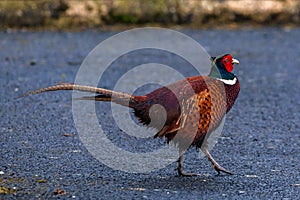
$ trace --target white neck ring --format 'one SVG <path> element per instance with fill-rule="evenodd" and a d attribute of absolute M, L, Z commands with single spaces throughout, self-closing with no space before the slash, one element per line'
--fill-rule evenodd
<path fill-rule="evenodd" d="M 228 85 L 232 85 L 236 84 L 237 80 L 237 79 L 235 76 L 234 79 L 230 80 L 225 79 L 221 79 L 217 78 L 217 80 L 221 81 L 226 84 Z"/>

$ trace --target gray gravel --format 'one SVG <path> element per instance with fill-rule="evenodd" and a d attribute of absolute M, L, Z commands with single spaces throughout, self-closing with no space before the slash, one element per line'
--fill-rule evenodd
<path fill-rule="evenodd" d="M 225 167 L 233 171 L 235 175 L 217 175 L 206 159 L 200 159 L 193 148 L 185 155 L 185 171 L 199 172 L 201 176 L 189 178 L 176 176 L 176 162 L 165 168 L 148 174 L 132 174 L 111 169 L 92 157 L 80 140 L 72 118 L 71 92 L 59 92 L 43 94 L 15 100 L 14 98 L 27 91 L 61 82 L 73 82 L 80 64 L 94 46 L 115 33 L 107 32 L 88 31 L 75 33 L 61 32 L 0 32 L 0 82 L 1 86 L 0 97 L 0 136 L 0 191 L 7 189 L 10 194 L 0 194 L 0 199 L 13 198 L 69 198 L 80 199 L 84 198 L 153 199 L 185 198 L 192 199 L 295 199 L 300 196 L 299 156 L 300 136 L 299 126 L 300 116 L 300 57 L 300 29 L 290 29 L 265 28 L 253 30 L 182 30 L 201 43 L 213 55 L 227 52 L 235 55 L 242 63 L 234 69 L 241 82 L 241 93 L 234 107 L 228 115 L 222 137 L 211 153 Z M 99 118 L 115 144 L 125 148 L 134 147 L 149 151 L 159 142 L 150 138 L 146 140 L 129 139 L 124 136 L 113 121 L 107 104 L 99 103 Z M 100 85 L 108 88 L 112 87 L 115 80 L 123 74 L 119 66 L 133 66 L 145 61 L 147 52 L 137 56 L 124 56 L 113 64 L 109 78 L 104 78 Z M 179 68 L 186 62 L 171 56 L 166 63 L 170 62 Z M 164 56 L 158 57 L 150 52 L 148 56 L 152 59 L 164 60 Z M 58 188 L 64 190 L 66 195 L 55 195 L 54 191 Z M 186 75 L 192 75 L 193 71 L 185 70 Z M 70 133 L 70 137 L 63 136 Z"/>

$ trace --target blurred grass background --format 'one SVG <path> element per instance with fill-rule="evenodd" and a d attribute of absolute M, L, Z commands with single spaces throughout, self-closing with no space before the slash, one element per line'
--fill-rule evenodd
<path fill-rule="evenodd" d="M 300 0 L 92 0 L 89 1 L 83 0 L 3 0 L 0 3 L 0 29 L 15 28 L 71 29 L 94 28 L 103 28 L 109 26 L 140 26 L 145 25 L 170 26 L 178 26 L 178 25 L 195 28 L 224 27 L 235 27 L 240 25 L 263 26 L 296 26 L 300 25 Z"/>

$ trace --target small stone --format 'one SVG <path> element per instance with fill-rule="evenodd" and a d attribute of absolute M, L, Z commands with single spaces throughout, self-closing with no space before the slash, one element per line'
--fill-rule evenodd
<path fill-rule="evenodd" d="M 256 175 L 244 175 L 248 178 L 258 178 L 258 176 Z"/>
<path fill-rule="evenodd" d="M 58 188 L 52 193 L 55 195 L 66 195 L 66 191 L 59 188 Z"/>
<path fill-rule="evenodd" d="M 29 63 L 31 67 L 32 66 L 36 65 L 37 62 L 35 60 L 31 60 Z"/>
<path fill-rule="evenodd" d="M 71 134 L 63 134 L 63 136 L 67 137 L 71 137 L 73 135 Z"/>

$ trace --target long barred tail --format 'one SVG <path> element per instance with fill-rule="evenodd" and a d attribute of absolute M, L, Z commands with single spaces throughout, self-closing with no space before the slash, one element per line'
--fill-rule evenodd
<path fill-rule="evenodd" d="M 79 98 L 76 99 L 79 100 L 86 100 L 107 101 L 112 101 L 114 102 L 122 105 L 132 107 L 128 104 L 130 100 L 131 101 L 134 101 L 134 96 L 131 95 L 126 93 L 109 90 L 106 89 L 89 86 L 72 84 L 73 83 L 58 83 L 60 84 L 32 91 L 30 91 L 18 97 L 19 98 L 25 97 L 30 95 L 33 94 L 37 94 L 50 91 L 67 90 L 73 90 L 85 92 L 89 92 L 98 94 L 100 95 L 94 96 L 87 96 Z"/>

